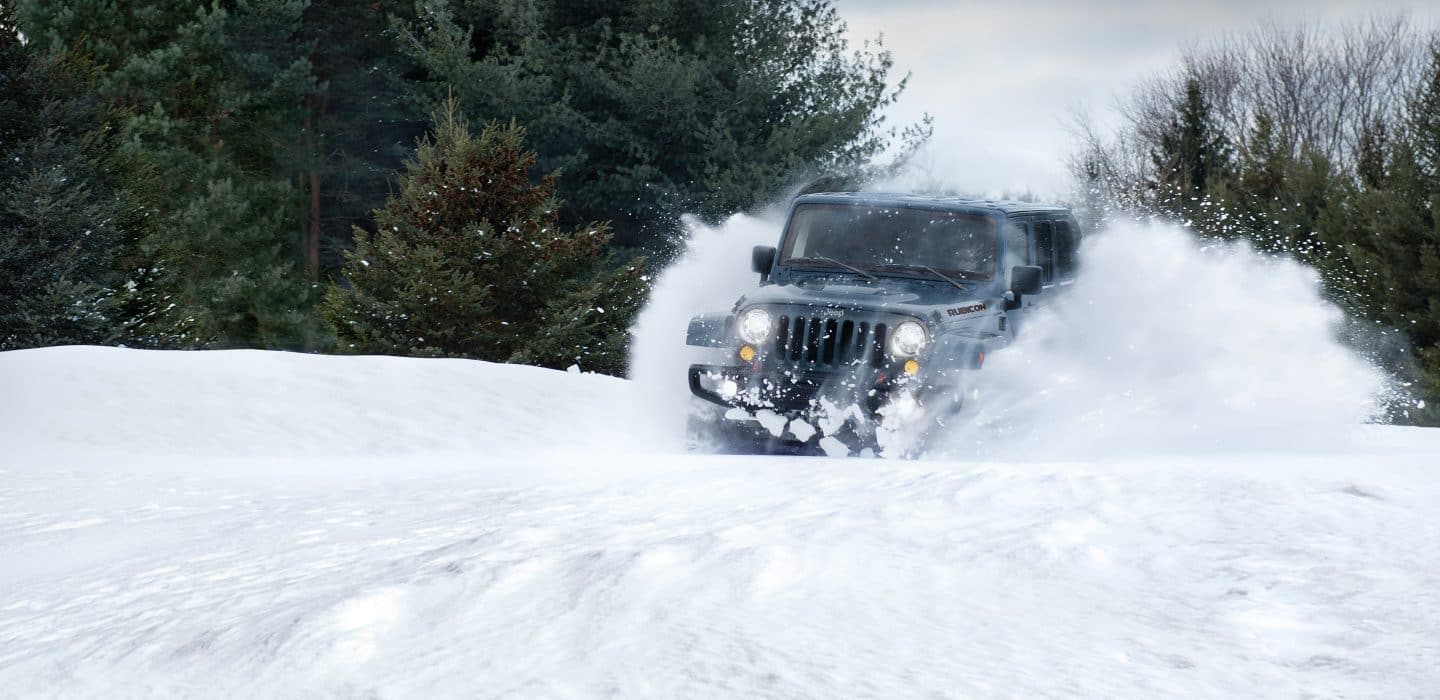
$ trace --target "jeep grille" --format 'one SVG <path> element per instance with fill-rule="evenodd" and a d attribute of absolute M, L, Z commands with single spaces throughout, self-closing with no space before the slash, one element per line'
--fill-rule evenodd
<path fill-rule="evenodd" d="M 878 368 L 884 364 L 885 324 L 832 319 L 818 317 L 781 315 L 778 320 L 775 347 L 777 356 L 793 362 L 835 367 L 847 366 L 867 362 Z"/>

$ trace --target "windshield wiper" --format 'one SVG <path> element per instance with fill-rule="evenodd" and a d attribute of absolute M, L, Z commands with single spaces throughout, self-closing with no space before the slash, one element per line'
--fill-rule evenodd
<path fill-rule="evenodd" d="M 829 263 L 852 271 L 872 281 L 879 281 L 878 277 L 860 268 L 829 257 L 821 256 L 809 256 L 805 258 L 787 260 L 786 262 L 793 265 L 798 262 L 802 263 L 806 261 L 820 261 Z"/>
<path fill-rule="evenodd" d="M 891 264 L 882 266 L 886 270 L 914 270 L 918 269 L 927 271 L 934 276 L 955 286 L 963 290 L 967 289 L 959 280 L 969 279 L 971 277 L 970 273 L 963 272 L 959 272 L 957 277 L 951 277 L 928 265 L 910 264 Z"/>
<path fill-rule="evenodd" d="M 967 291 L 966 287 L 958 281 L 931 267 L 926 265 L 921 265 L 920 267 L 930 272 L 941 279 L 951 284 L 962 291 Z"/>

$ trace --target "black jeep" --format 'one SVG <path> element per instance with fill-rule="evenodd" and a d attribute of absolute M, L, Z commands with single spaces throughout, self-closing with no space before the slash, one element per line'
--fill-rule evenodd
<path fill-rule="evenodd" d="M 693 396 L 690 435 L 692 446 L 727 451 L 788 451 L 820 448 L 856 453 L 893 444 L 897 431 L 918 437 L 963 404 L 970 374 L 983 368 L 987 355 L 1008 346 L 1028 311 L 1073 279 L 1080 232 L 1073 216 L 1065 208 L 1028 203 L 873 193 L 827 193 L 801 196 L 794 201 L 778 247 L 755 247 L 752 266 L 760 275 L 760 286 L 740 298 L 729 313 L 704 314 L 691 319 L 687 341 L 702 358 L 688 369 L 688 383 Z"/>

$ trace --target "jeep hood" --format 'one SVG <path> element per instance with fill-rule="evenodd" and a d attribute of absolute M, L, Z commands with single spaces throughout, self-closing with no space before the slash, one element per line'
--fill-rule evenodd
<path fill-rule="evenodd" d="M 895 312 L 918 311 L 959 298 L 974 298 L 980 290 L 965 293 L 946 283 L 943 288 L 923 281 L 882 278 L 881 282 L 871 283 L 815 279 L 808 280 L 801 284 L 766 285 L 749 292 L 740 299 L 737 306 L 747 306 L 757 304 L 795 305 Z"/>

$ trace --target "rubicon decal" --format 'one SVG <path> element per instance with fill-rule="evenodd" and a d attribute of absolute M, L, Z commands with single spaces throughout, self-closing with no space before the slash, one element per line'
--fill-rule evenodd
<path fill-rule="evenodd" d="M 946 313 L 950 316 L 961 316 L 986 310 L 986 304 L 982 302 L 966 306 L 948 309 Z"/>

